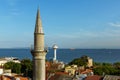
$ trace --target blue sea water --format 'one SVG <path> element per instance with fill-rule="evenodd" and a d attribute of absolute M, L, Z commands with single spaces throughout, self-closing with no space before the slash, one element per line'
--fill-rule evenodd
<path fill-rule="evenodd" d="M 67 49 L 58 49 L 57 52 L 57 59 L 66 63 L 70 62 L 71 61 L 76 58 L 78 58 L 84 55 L 86 55 L 92 58 L 94 58 L 92 59 L 96 62 L 110 62 L 108 63 L 120 62 L 120 49 L 73 49 L 75 50 Z M 32 56 L 30 52 L 30 49 L 0 49 L 0 57 L 18 57 L 19 59 L 28 58 L 32 59 Z M 54 53 L 53 49 L 49 49 L 49 51 L 46 56 L 47 58 L 47 60 L 49 60 L 53 58 L 53 53 Z"/>

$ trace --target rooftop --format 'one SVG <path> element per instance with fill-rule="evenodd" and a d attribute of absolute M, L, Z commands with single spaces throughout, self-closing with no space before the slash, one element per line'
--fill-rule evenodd
<path fill-rule="evenodd" d="M 102 79 L 105 80 L 120 80 L 120 76 L 110 75 L 104 75 L 106 76 Z"/>
<path fill-rule="evenodd" d="M 94 76 L 89 76 L 84 80 L 102 80 L 102 77 L 97 75 L 92 75 Z"/>

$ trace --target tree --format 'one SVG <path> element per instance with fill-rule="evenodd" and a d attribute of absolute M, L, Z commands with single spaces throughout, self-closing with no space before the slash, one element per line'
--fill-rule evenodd
<path fill-rule="evenodd" d="M 20 74 L 21 72 L 21 64 L 20 63 L 10 62 L 6 62 L 8 63 L 4 64 L 4 68 L 7 69 L 11 69 L 13 73 L 15 73 Z"/>
<path fill-rule="evenodd" d="M 102 63 L 103 66 L 112 66 L 112 64 L 110 63 Z"/>
<path fill-rule="evenodd" d="M 32 61 L 29 59 L 24 59 L 22 60 L 21 61 L 21 72 L 25 75 L 23 76 L 32 77 Z"/>
<path fill-rule="evenodd" d="M 14 65 L 13 63 L 13 67 L 12 71 L 15 73 L 20 74 L 21 72 L 21 64 L 19 63 L 15 63 Z"/>
<path fill-rule="evenodd" d="M 98 75 L 103 75 L 103 73 L 110 75 L 120 75 L 120 69 L 115 68 L 112 64 L 108 63 L 101 63 L 101 65 L 97 66 L 93 69 L 94 73 Z"/>
<path fill-rule="evenodd" d="M 118 69 L 120 69 L 120 62 L 117 62 L 112 65 L 114 66 Z"/>
<path fill-rule="evenodd" d="M 102 66 L 102 63 L 99 62 L 95 62 L 93 63 L 94 67 L 101 66 Z"/>
<path fill-rule="evenodd" d="M 4 64 L 4 68 L 7 69 L 13 69 L 13 66 L 14 62 L 8 62 Z"/>
<path fill-rule="evenodd" d="M 101 75 L 104 73 L 102 69 L 102 67 L 98 67 L 93 69 L 94 73 L 94 74 Z"/>
<path fill-rule="evenodd" d="M 88 61 L 87 57 L 88 58 L 87 56 L 83 56 L 79 58 L 77 58 L 75 59 L 70 62 L 69 65 L 75 64 L 79 66 L 87 66 Z"/>
<path fill-rule="evenodd" d="M 22 62 L 21 63 L 9 62 L 4 65 L 4 68 L 7 69 L 11 69 L 13 73 L 19 73 L 17 74 L 23 73 L 25 75 L 23 76 L 32 77 L 32 61 L 29 59 L 24 59 L 20 61 Z"/>

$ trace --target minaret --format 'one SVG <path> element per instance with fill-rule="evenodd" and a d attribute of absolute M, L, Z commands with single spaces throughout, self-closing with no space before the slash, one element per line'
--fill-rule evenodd
<path fill-rule="evenodd" d="M 54 56 L 53 61 L 56 61 L 56 51 L 58 47 L 55 43 L 53 46 L 54 52 Z"/>
<path fill-rule="evenodd" d="M 45 65 L 46 51 L 44 49 L 44 33 L 42 27 L 42 23 L 41 22 L 39 9 L 38 8 L 36 19 L 35 29 L 34 34 L 34 49 L 31 50 L 31 53 L 33 57 L 33 80 L 45 80 L 45 74 L 46 70 L 45 69 Z"/>

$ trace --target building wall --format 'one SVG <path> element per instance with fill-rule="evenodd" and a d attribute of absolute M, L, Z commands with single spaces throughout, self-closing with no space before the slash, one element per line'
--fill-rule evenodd
<path fill-rule="evenodd" d="M 88 61 L 87 67 L 88 65 L 88 67 L 92 67 L 93 65 L 93 59 L 89 58 Z"/>
<path fill-rule="evenodd" d="M 65 72 L 69 73 L 70 75 L 74 75 L 76 70 L 77 70 L 77 65 L 73 65 L 69 66 L 65 68 Z"/>
<path fill-rule="evenodd" d="M 0 71 L 0 75 L 3 74 L 3 69 L 1 67 Z"/>

